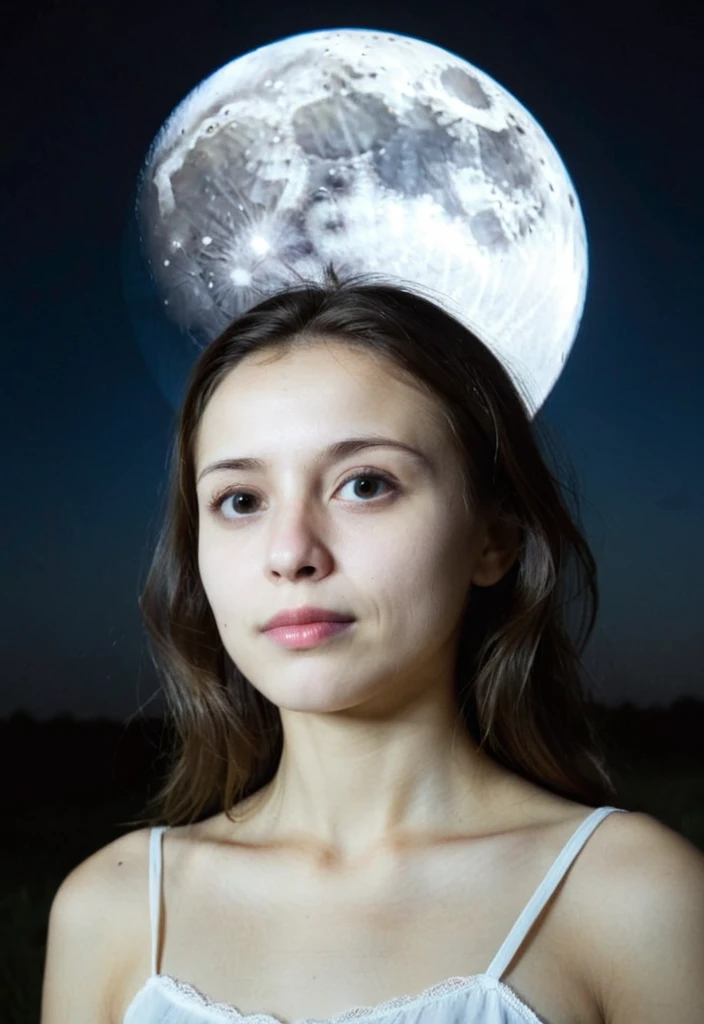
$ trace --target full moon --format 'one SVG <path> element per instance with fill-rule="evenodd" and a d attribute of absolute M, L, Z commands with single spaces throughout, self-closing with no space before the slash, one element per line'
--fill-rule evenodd
<path fill-rule="evenodd" d="M 560 374 L 575 338 L 584 305 L 587 275 L 587 238 L 576 192 L 558 152 L 535 118 L 502 86 L 467 61 L 432 44 L 409 37 L 359 29 L 303 33 L 254 50 L 226 64 L 197 86 L 175 109 L 154 139 L 142 170 L 136 195 L 139 243 L 162 314 L 193 347 L 192 358 L 239 315 L 276 291 L 317 279 L 330 261 L 339 273 L 370 273 L 412 288 L 437 302 L 476 333 L 501 361 L 514 380 L 532 416 L 541 407 Z M 133 313 L 143 347 L 149 345 L 148 332 Z"/>

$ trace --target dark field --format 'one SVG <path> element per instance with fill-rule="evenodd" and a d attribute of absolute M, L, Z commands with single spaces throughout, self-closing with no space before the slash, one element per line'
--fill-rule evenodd
<path fill-rule="evenodd" d="M 74 722 L 70 717 L 39 724 L 22 713 L 0 723 L 0 770 L 8 788 L 0 829 L 0 1023 L 5 1024 L 38 1024 L 48 915 L 53 896 L 64 877 L 88 855 L 132 828 L 119 823 L 141 815 L 160 778 L 159 746 L 161 731 L 159 720 L 142 720 L 129 726 L 107 722 Z M 597 709 L 621 792 L 613 805 L 646 812 L 683 835 L 704 852 L 704 702 L 685 697 L 666 709 L 638 710 L 627 704 L 617 709 Z"/>

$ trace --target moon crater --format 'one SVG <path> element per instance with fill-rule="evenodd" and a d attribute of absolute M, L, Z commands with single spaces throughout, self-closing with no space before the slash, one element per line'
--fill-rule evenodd
<path fill-rule="evenodd" d="M 421 40 L 344 28 L 289 37 L 236 58 L 204 80 L 175 109 L 154 140 L 142 169 L 136 198 L 139 250 L 133 260 L 146 268 L 132 292 L 139 295 L 139 310 L 157 308 L 175 329 L 171 341 L 188 353 L 207 343 L 251 305 L 278 290 L 321 277 L 324 265 L 331 260 L 341 273 L 372 272 L 428 295 L 469 327 L 501 358 L 533 414 L 540 408 L 560 374 L 580 322 L 587 281 L 587 246 L 583 219 L 573 184 L 555 147 L 534 117 L 503 86 L 462 58 Z M 134 320 L 146 351 L 165 332 L 139 311 Z M 169 357 L 148 353 L 160 375 Z"/>

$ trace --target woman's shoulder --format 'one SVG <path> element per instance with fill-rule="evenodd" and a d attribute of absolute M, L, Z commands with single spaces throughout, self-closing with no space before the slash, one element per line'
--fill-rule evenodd
<path fill-rule="evenodd" d="M 148 854 L 148 828 L 142 828 L 125 833 L 91 853 L 67 874 L 57 889 L 52 907 L 58 905 L 90 908 L 103 909 L 112 902 L 122 905 L 124 900 L 131 902 L 134 892 L 135 883 L 143 873 L 144 864 Z"/>
<path fill-rule="evenodd" d="M 704 1007 L 704 982 L 692 983 L 693 977 L 701 978 L 700 968 L 704 951 L 704 853 L 685 837 L 646 812 L 609 815 L 590 842 L 592 848 L 583 865 L 579 915 L 584 933 L 592 937 L 588 956 L 583 961 L 589 972 L 589 983 L 608 1019 L 616 1024 L 633 1020 L 650 1021 L 653 1007 L 661 1003 L 665 992 L 673 1020 L 691 1020 L 691 1006 Z"/>
<path fill-rule="evenodd" d="M 113 995 L 127 951 L 139 932 L 140 923 L 137 908 L 140 901 L 147 905 L 148 876 L 145 868 L 148 855 L 148 829 L 139 829 L 119 837 L 87 856 L 66 875 L 55 892 L 50 909 L 43 985 L 42 1022 L 61 1018 L 63 1005 L 84 1008 L 96 1020 L 112 1020 L 111 1007 Z"/>
<path fill-rule="evenodd" d="M 150 828 L 142 827 L 125 833 L 112 840 L 89 855 L 74 868 L 61 883 L 60 890 L 64 895 L 71 893 L 74 899 L 83 899 L 89 902 L 93 899 L 114 899 L 120 902 L 133 893 L 135 883 L 144 873 L 143 869 L 148 857 L 149 838 Z"/>
<path fill-rule="evenodd" d="M 687 1006 L 704 1006 L 704 980 L 693 985 L 689 979 L 702 977 L 699 969 L 704 955 L 704 852 L 684 836 L 646 811 L 630 810 L 626 813 L 608 813 L 598 824 L 578 858 L 579 863 L 563 893 L 564 946 L 576 966 L 579 979 L 603 1018 L 615 1024 L 654 1020 L 652 1006 L 661 1005 L 664 991 L 674 1011 L 673 1020 L 691 1020 Z M 549 842 L 552 856 L 597 808 L 582 804 L 549 799 L 537 802 L 531 814 L 548 825 L 547 836 L 557 826 L 557 833 Z"/>

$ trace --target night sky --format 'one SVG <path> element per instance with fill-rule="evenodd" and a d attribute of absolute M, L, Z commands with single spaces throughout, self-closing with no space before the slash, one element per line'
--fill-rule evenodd
<path fill-rule="evenodd" d="M 415 2 L 241 4 L 210 1 L 83 3 L 14 3 L 0 28 L 3 63 L 2 248 L 4 470 L 0 716 L 21 708 L 42 718 L 64 713 L 125 718 L 143 707 L 148 715 L 161 711 L 136 603 L 158 528 L 167 457 L 175 416 L 150 375 L 128 318 L 120 269 L 122 239 L 140 165 L 163 120 L 197 83 L 237 55 L 292 34 L 326 28 L 363 27 L 416 36 L 459 54 L 495 78 L 528 108 L 554 141 L 576 186 L 586 221 L 590 250 L 590 278 L 584 317 L 574 348 L 542 414 L 577 471 L 587 533 L 599 565 L 602 602 L 599 624 L 586 658 L 597 697 L 605 703 L 667 704 L 682 694 L 704 695 L 704 543 L 704 418 L 700 299 L 702 292 L 702 16 L 680 2 L 501 0 L 440 6 Z"/>

